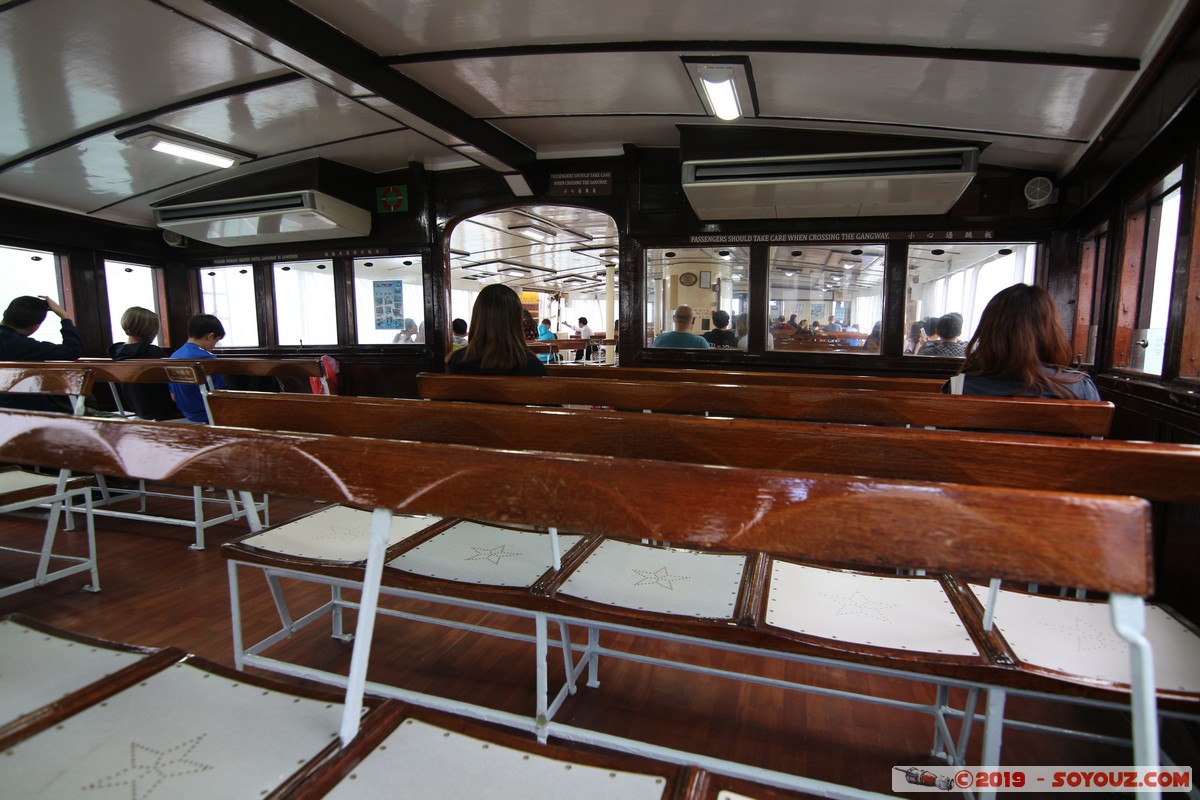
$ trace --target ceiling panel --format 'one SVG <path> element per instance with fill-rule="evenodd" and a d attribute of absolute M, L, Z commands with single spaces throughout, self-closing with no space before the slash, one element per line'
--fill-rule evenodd
<path fill-rule="evenodd" d="M 403 66 L 400 71 L 477 117 L 611 113 L 704 114 L 704 108 L 676 53 L 616 53 L 580 55 L 549 55 L 472 59 Z"/>
<path fill-rule="evenodd" d="M 398 128 L 397 124 L 377 112 L 314 81 L 302 80 L 208 103 L 160 117 L 155 123 L 193 134 L 259 155 L 273 154 L 333 141 Z"/>
<path fill-rule="evenodd" d="M 10 67 L 0 70 L 0 158 L 8 158 L 53 144 L 81 130 L 237 84 L 286 72 L 279 65 L 226 38 L 146 0 L 104 0 L 102 14 L 91 0 L 36 0 L 0 12 L 0 46 Z"/>
<path fill-rule="evenodd" d="M 982 131 L 1088 140 L 1098 131 L 1108 111 L 1133 78 L 1133 73 L 1001 63 L 891 58 L 868 58 L 757 53 L 752 56 L 762 116 L 774 117 L 810 117 L 838 120 L 893 122 L 963 131 Z"/>
<path fill-rule="evenodd" d="M 997 0 L 993 2 L 962 0 L 807 0 L 803 5 L 777 0 L 690 0 L 683 2 L 632 0 L 523 0 L 518 14 L 507 0 L 478 0 L 466 4 L 435 0 L 292 0 L 297 4 L 346 32 L 379 54 L 403 54 L 529 44 L 595 43 L 611 41 L 688 40 L 756 41 L 788 40 L 1010 49 L 1037 52 L 1067 52 L 1138 57 L 1161 20 L 1181 7 L 1181 0 Z"/>

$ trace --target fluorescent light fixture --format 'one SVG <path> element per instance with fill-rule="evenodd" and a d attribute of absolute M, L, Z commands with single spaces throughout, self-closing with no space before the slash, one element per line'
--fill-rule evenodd
<path fill-rule="evenodd" d="M 236 159 L 209 152 L 192 146 L 188 146 L 165 140 L 158 140 L 150 147 L 155 151 L 207 164 L 221 168 L 229 168 L 237 163 Z"/>
<path fill-rule="evenodd" d="M 749 61 L 747 57 L 728 57 L 705 59 L 686 57 L 682 59 L 707 113 L 726 121 L 756 116 Z"/>
<path fill-rule="evenodd" d="M 707 96 L 708 102 L 713 114 L 723 120 L 730 121 L 741 117 L 741 110 L 733 80 L 733 71 L 727 68 L 707 67 L 701 69 L 700 78 L 702 88 Z"/>
<path fill-rule="evenodd" d="M 188 134 L 151 126 L 145 126 L 116 134 L 116 139 L 139 145 L 167 155 L 198 162 L 221 168 L 228 168 L 255 158 L 253 154 L 238 150 Z"/>

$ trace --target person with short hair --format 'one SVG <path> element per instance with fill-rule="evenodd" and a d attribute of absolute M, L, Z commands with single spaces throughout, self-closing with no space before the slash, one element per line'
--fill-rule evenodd
<path fill-rule="evenodd" d="M 467 346 L 467 341 L 468 325 L 466 321 L 460 318 L 455 318 L 452 322 L 452 349 L 457 350 Z"/>
<path fill-rule="evenodd" d="M 718 309 L 712 314 L 713 329 L 706 332 L 701 336 L 713 347 L 729 347 L 736 348 L 738 344 L 738 335 L 729 329 L 730 321 L 729 312 Z"/>
<path fill-rule="evenodd" d="M 824 332 L 841 332 L 843 329 L 841 325 L 837 322 L 835 315 L 829 315 L 828 322 L 824 327 Z"/>
<path fill-rule="evenodd" d="M 552 330 L 550 318 L 543 318 L 537 328 L 537 334 L 536 339 L 539 341 L 556 341 L 558 337 L 556 333 Z M 559 359 L 558 353 L 537 353 L 538 359 L 545 364 Z"/>
<path fill-rule="evenodd" d="M 1100 400 L 1099 392 L 1088 374 L 1067 368 L 1071 355 L 1071 348 L 1061 324 L 1052 296 L 1044 288 L 1017 283 L 996 294 L 984 310 L 977 329 L 967 345 L 966 361 L 961 372 L 962 394 L 994 396 L 1026 396 L 1063 399 Z M 943 393 L 951 393 L 951 381 L 942 387 Z"/>
<path fill-rule="evenodd" d="M 83 355 L 82 341 L 72 321 L 63 307 L 47 296 L 18 296 L 9 303 L 0 321 L 0 361 L 76 361 Z M 63 404 L 61 399 L 42 394 L 0 394 L 0 408 L 58 412 L 69 411 L 69 407 Z M 45 342 L 31 338 L 39 329 L 51 311 L 60 318 L 61 343 Z"/>
<path fill-rule="evenodd" d="M 674 330 L 658 334 L 652 342 L 651 347 L 691 349 L 710 349 L 710 343 L 701 336 L 691 332 L 695 318 L 695 314 L 692 308 L 686 305 L 676 307 L 672 317 Z"/>
<path fill-rule="evenodd" d="M 586 317 L 582 316 L 578 318 L 578 326 L 565 322 L 561 324 L 570 328 L 579 334 L 581 339 L 585 342 L 584 348 L 575 352 L 575 361 L 584 360 L 591 357 L 596 350 L 595 346 L 591 342 L 593 332 L 589 325 Z"/>
<path fill-rule="evenodd" d="M 196 360 L 216 358 L 213 352 L 218 342 L 226 336 L 223 324 L 216 316 L 209 314 L 199 314 L 190 318 L 187 325 L 188 341 L 170 356 L 174 359 Z M 192 384 L 169 384 L 172 398 L 188 422 L 206 424 L 210 422 L 200 387 Z M 211 382 L 214 389 L 225 388 L 224 376 L 211 376 Z"/>
<path fill-rule="evenodd" d="M 126 309 L 121 318 L 122 330 L 128 335 L 125 343 L 114 343 L 108 350 L 109 357 L 117 361 L 136 359 L 158 359 L 167 357 L 166 351 L 152 343 L 160 332 L 160 319 L 158 313 L 142 307 L 134 306 Z M 112 384 L 118 391 L 124 404 L 139 418 L 159 421 L 181 418 L 181 413 L 171 396 L 170 391 L 165 384 L 131 384 Z"/>
<path fill-rule="evenodd" d="M 474 303 L 469 329 L 471 333 L 466 347 L 449 354 L 446 361 L 446 372 L 489 375 L 518 375 L 545 376 L 547 372 L 544 364 L 526 347 L 522 324 L 522 308 L 519 296 L 514 290 L 504 284 L 489 284 L 481 290 Z"/>
<path fill-rule="evenodd" d="M 938 338 L 925 344 L 919 351 L 919 355 L 924 356 L 961 358 L 965 358 L 966 350 L 963 344 L 957 340 L 961 337 L 963 317 L 960 313 L 953 312 L 938 318 L 936 330 Z"/>

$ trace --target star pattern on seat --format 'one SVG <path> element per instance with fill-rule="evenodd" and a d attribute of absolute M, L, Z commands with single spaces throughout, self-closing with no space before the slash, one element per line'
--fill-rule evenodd
<path fill-rule="evenodd" d="M 673 590 L 673 582 L 690 580 L 690 576 L 676 575 L 669 574 L 666 567 L 661 567 L 654 571 L 650 571 L 635 569 L 631 570 L 641 578 L 635 582 L 634 586 L 651 585 L 657 585 L 669 590 Z"/>
<path fill-rule="evenodd" d="M 891 603 L 870 599 L 861 592 L 857 590 L 848 595 L 842 594 L 825 594 L 826 598 L 839 605 L 834 616 L 847 616 L 851 615 L 871 618 L 880 622 L 887 623 L 893 622 L 889 612 L 900 607 L 901 603 Z"/>
<path fill-rule="evenodd" d="M 1077 616 L 1057 623 L 1044 620 L 1039 621 L 1039 624 L 1053 631 L 1065 640 L 1074 642 L 1075 650 L 1082 653 L 1098 651 L 1107 652 L 1117 651 L 1126 646 L 1126 642 L 1114 633 L 1108 625 L 1098 626 L 1081 617 Z"/>
<path fill-rule="evenodd" d="M 466 558 L 467 561 L 482 560 L 486 560 L 498 566 L 501 559 L 504 558 L 520 556 L 522 553 L 506 551 L 506 545 L 503 544 L 492 548 L 483 548 L 475 546 L 470 547 L 476 554 Z"/>
<path fill-rule="evenodd" d="M 369 525 L 354 525 L 336 524 L 330 526 L 324 538 L 346 544 L 350 544 L 367 540 L 370 534 Z"/>
<path fill-rule="evenodd" d="M 190 755 L 207 735 L 202 734 L 170 748 L 160 750 L 137 742 L 130 742 L 130 766 L 104 777 L 97 781 L 82 787 L 83 791 L 129 786 L 131 800 L 145 800 L 153 795 L 156 790 L 172 779 L 188 775 L 212 770 L 215 766 L 190 759 Z"/>

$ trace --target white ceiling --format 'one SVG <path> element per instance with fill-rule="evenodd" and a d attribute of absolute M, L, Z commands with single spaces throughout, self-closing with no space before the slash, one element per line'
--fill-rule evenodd
<path fill-rule="evenodd" d="M 680 59 L 684 56 L 746 56 L 758 94 L 758 117 L 740 124 L 811 130 L 839 130 L 988 142 L 982 162 L 1062 176 L 1079 159 L 1135 85 L 1180 15 L 1186 0 L 792 0 L 521 0 L 26 0 L 0 4 L 0 45 L 9 57 L 0 70 L 0 197 L 150 228 L 152 203 L 222 180 L 320 156 L 377 174 L 420 162 L 433 171 L 482 163 L 501 172 L 518 172 L 536 158 L 618 152 L 625 143 L 649 148 L 679 145 L 679 124 L 720 124 L 707 117 Z M 251 153 L 256 159 L 224 172 L 168 157 L 117 139 L 117 133 L 147 124 L 175 129 Z"/>

